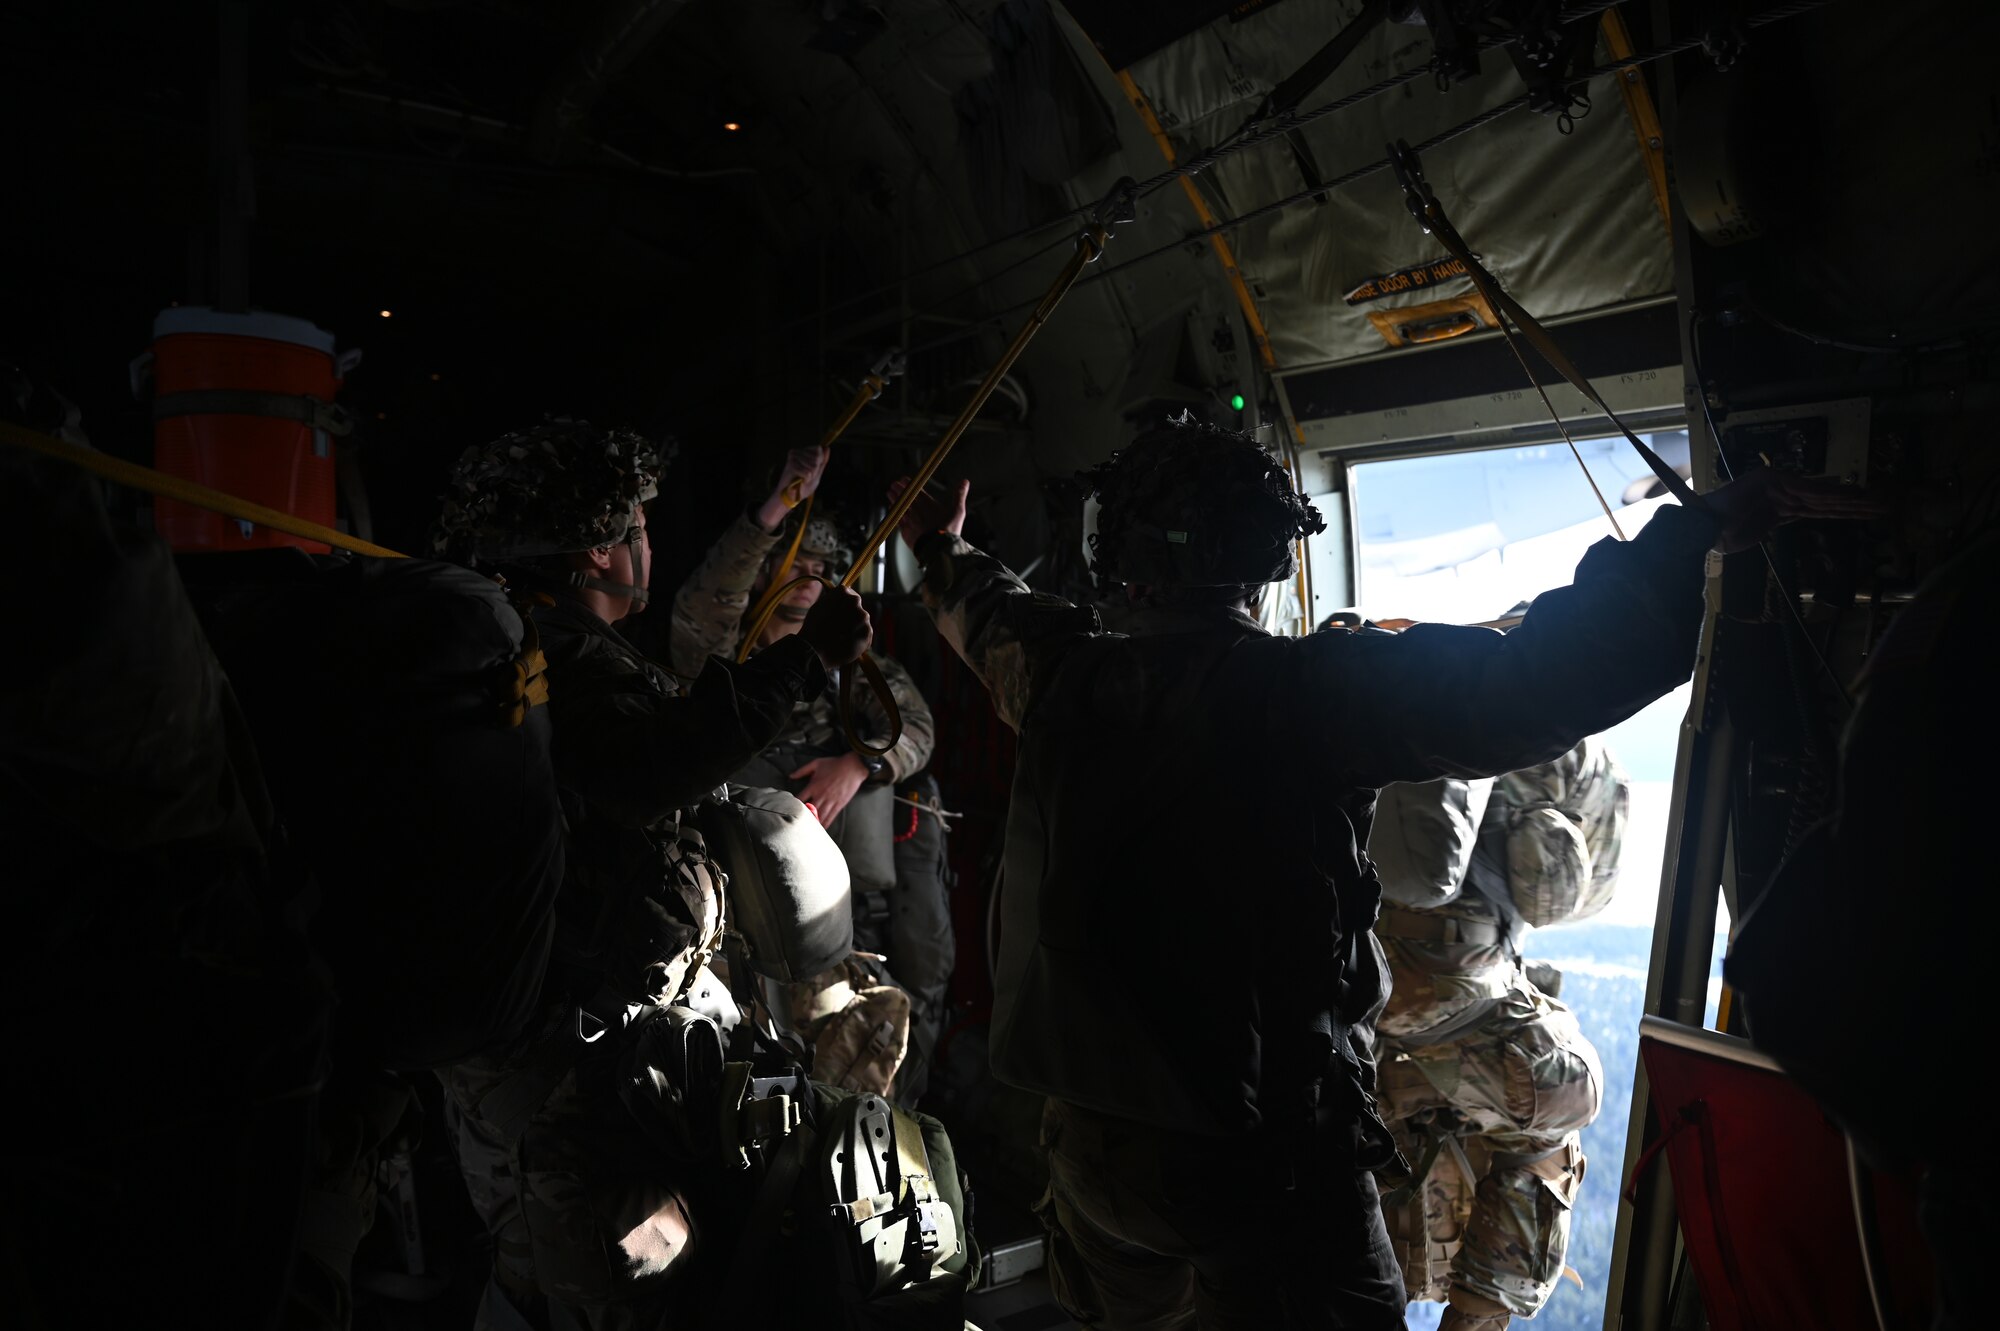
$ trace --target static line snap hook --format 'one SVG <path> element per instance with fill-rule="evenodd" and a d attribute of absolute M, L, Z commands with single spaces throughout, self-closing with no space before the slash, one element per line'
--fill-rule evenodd
<path fill-rule="evenodd" d="M 907 353 L 903 347 L 890 347 L 871 367 L 870 374 L 877 379 L 886 380 L 901 376 L 907 369 Z"/>
<path fill-rule="evenodd" d="M 1421 162 L 1415 150 L 1404 140 L 1399 139 L 1387 147 L 1389 161 L 1403 191 L 1406 207 L 1427 235 L 1432 231 L 1431 217 L 1436 201 L 1424 173 Z"/>
<path fill-rule="evenodd" d="M 1093 225 L 1104 229 L 1108 236 L 1114 226 L 1132 223 L 1136 220 L 1136 182 L 1130 175 L 1119 179 L 1107 194 L 1091 211 L 1090 218 Z"/>

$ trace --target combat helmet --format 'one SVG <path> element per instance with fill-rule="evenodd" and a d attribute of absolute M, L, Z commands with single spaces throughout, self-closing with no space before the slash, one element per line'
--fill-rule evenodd
<path fill-rule="evenodd" d="M 440 554 L 459 560 L 519 569 L 525 561 L 625 544 L 632 552 L 634 582 L 626 585 L 576 572 L 565 579 L 568 585 L 591 588 L 643 603 L 649 599 L 639 516 L 641 505 L 657 493 L 658 480 L 674 449 L 625 429 L 599 429 L 584 421 L 552 416 L 541 424 L 465 450 L 453 468 L 432 544 Z"/>
<path fill-rule="evenodd" d="M 1130 445 L 1081 475 L 1097 505 L 1097 529 L 1089 541 L 1100 586 L 1128 583 L 1191 587 L 1253 585 L 1286 580 L 1296 572 L 1295 542 L 1326 529 L 1320 513 L 1297 492 L 1286 469 L 1251 436 L 1198 422 L 1185 413 L 1142 432 Z"/>
<path fill-rule="evenodd" d="M 830 567 L 844 570 L 853 560 L 854 550 L 837 513 L 820 505 L 807 521 L 800 547 L 801 553 L 819 557 Z"/>

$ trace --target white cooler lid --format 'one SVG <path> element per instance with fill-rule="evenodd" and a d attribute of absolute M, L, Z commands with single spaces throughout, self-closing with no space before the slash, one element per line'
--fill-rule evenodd
<path fill-rule="evenodd" d="M 263 311 L 240 313 L 221 312 L 205 306 L 176 306 L 161 310 L 155 318 L 153 333 L 154 339 L 175 334 L 202 334 L 243 336 L 304 346 L 333 356 L 336 336 L 303 318 Z"/>

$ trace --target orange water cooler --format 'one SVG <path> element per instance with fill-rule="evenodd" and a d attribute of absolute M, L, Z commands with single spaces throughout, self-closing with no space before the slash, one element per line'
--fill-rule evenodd
<path fill-rule="evenodd" d="M 150 397 L 155 421 L 155 466 L 162 471 L 328 527 L 335 526 L 337 488 L 334 439 L 349 432 L 351 421 L 335 399 L 344 377 L 360 359 L 358 349 L 335 355 L 334 335 L 303 319 L 265 312 L 227 313 L 204 307 L 172 307 L 156 316 L 152 349 L 133 363 L 134 391 Z M 291 546 L 324 553 L 328 546 L 162 498 L 153 509 L 156 531 L 177 551 L 236 551 Z"/>

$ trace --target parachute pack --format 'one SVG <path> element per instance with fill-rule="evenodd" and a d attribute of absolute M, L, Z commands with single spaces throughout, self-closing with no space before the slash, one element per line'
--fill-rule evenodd
<path fill-rule="evenodd" d="M 1538 928 L 1585 919 L 1603 910 L 1616 888 L 1630 784 L 1601 738 L 1592 735 L 1553 761 L 1487 781 L 1441 780 L 1414 785 L 1394 785 L 1382 791 L 1369 849 L 1383 880 L 1385 898 L 1395 905 L 1418 910 L 1444 908 L 1462 900 L 1468 890 L 1524 924 Z"/>
<path fill-rule="evenodd" d="M 180 568 L 206 632 L 242 703 L 291 852 L 317 882 L 321 902 L 311 930 L 339 989 L 338 1036 L 388 1067 L 429 1067 L 465 1056 L 517 1035 L 534 1018 L 550 953 L 554 902 L 564 871 L 563 821 L 549 752 L 550 730 L 534 631 L 495 582 L 456 565 L 420 560 L 311 555 L 290 549 L 181 557 Z"/>

